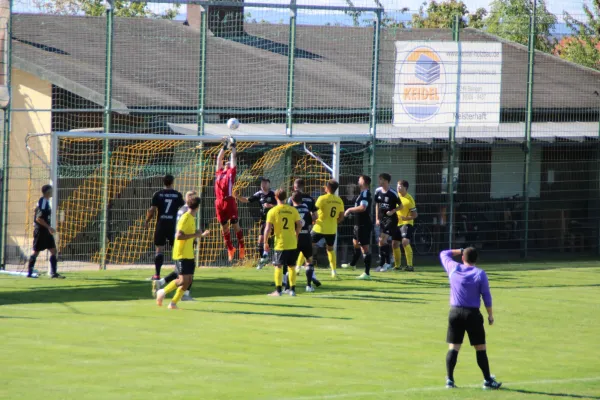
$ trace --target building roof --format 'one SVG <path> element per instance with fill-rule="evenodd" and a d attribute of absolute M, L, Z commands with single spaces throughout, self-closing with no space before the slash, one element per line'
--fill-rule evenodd
<path fill-rule="evenodd" d="M 113 107 L 122 110 L 134 108 L 193 109 L 198 106 L 198 79 L 200 44 L 198 31 L 177 21 L 139 18 L 115 18 L 113 54 Z M 104 92 L 106 21 L 100 17 L 13 14 L 13 67 L 32 73 L 99 105 L 103 104 Z M 370 107 L 371 78 L 373 43 L 373 27 L 300 26 L 297 27 L 294 107 L 301 109 L 317 109 L 364 110 Z M 275 109 L 284 110 L 286 106 L 289 26 L 283 25 L 245 23 L 246 38 L 228 39 L 208 36 L 206 106 L 210 108 Z M 597 109 L 600 104 L 600 73 L 537 51 L 533 103 L 535 109 Z M 524 46 L 505 41 L 480 31 L 465 28 L 460 34 L 463 41 L 502 41 L 503 54 L 501 106 L 505 109 L 524 109 L 526 104 L 527 50 Z M 381 36 L 380 68 L 378 108 L 392 109 L 395 54 L 394 42 L 400 40 L 451 40 L 451 31 L 442 29 L 416 30 L 384 29 Z"/>

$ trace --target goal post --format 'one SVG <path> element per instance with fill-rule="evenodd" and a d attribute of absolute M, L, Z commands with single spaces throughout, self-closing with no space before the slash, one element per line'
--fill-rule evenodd
<path fill-rule="evenodd" d="M 217 136 L 167 135 L 85 132 L 52 132 L 47 139 L 51 144 L 49 166 L 45 166 L 34 156 L 30 157 L 30 163 L 41 169 L 49 169 L 45 182 L 36 181 L 29 185 L 33 188 L 50 181 L 55 187 L 52 203 L 52 223 L 58 233 L 58 244 L 62 266 L 103 268 L 108 265 L 151 266 L 154 252 L 153 227 L 144 228 L 144 219 L 153 192 L 162 188 L 161 177 L 168 173 L 175 175 L 175 188 L 183 193 L 194 188 L 203 197 L 203 206 L 198 218 L 202 227 L 213 231 L 205 243 L 199 256 L 199 265 L 226 265 L 226 252 L 214 214 L 214 167 L 222 138 Z M 370 135 L 354 136 L 350 138 L 328 135 L 295 136 L 271 135 L 234 135 L 237 141 L 238 155 L 238 175 L 235 189 L 247 198 L 259 189 L 259 177 L 264 176 L 271 178 L 273 191 L 279 187 L 290 188 L 294 178 L 303 177 L 307 183 L 307 190 L 314 196 L 318 196 L 327 180 L 333 177 L 339 181 L 345 170 L 354 176 L 362 173 Z M 248 258 L 257 258 L 256 243 L 259 232 L 259 215 L 257 207 L 239 203 L 240 217 L 244 233 Z M 107 189 L 104 185 L 103 161 L 104 143 L 109 145 Z M 109 197 L 107 212 L 103 212 L 101 196 L 105 188 Z M 102 241 L 100 228 L 104 223 L 108 227 L 106 240 Z M 356 182 L 354 177 L 346 181 Z"/>

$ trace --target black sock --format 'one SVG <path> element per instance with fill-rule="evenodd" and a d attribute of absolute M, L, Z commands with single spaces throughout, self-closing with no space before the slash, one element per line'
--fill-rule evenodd
<path fill-rule="evenodd" d="M 312 264 L 309 264 L 308 267 L 305 272 L 307 280 L 307 286 L 311 287 L 313 276 L 314 268 Z"/>
<path fill-rule="evenodd" d="M 372 256 L 370 252 L 365 254 L 364 255 L 365 273 L 368 275 L 370 275 L 371 262 Z"/>
<path fill-rule="evenodd" d="M 453 381 L 454 381 L 454 377 L 453 375 L 455 367 L 457 363 L 458 354 L 459 352 L 453 349 L 451 349 L 447 351 L 446 360 L 447 378 Z"/>
<path fill-rule="evenodd" d="M 174 271 L 172 272 L 164 278 L 165 280 L 165 284 L 167 284 L 174 280 L 178 278 L 178 274 Z"/>
<path fill-rule="evenodd" d="M 476 357 L 478 365 L 480 368 L 483 374 L 485 380 L 491 380 L 490 372 L 489 363 L 486 350 L 482 350 L 480 351 L 476 351 Z"/>
<path fill-rule="evenodd" d="M 277 292 L 280 293 L 282 292 L 282 286 L 277 286 L 276 289 Z"/>
<path fill-rule="evenodd" d="M 261 257 L 262 259 L 264 252 L 264 243 L 258 243 L 257 248 L 258 254 L 260 259 Z"/>
<path fill-rule="evenodd" d="M 385 246 L 380 246 L 379 249 L 379 265 L 380 267 L 384 265 L 385 263 Z"/>
<path fill-rule="evenodd" d="M 391 247 L 389 244 L 385 246 L 385 263 L 390 264 L 391 264 Z"/>
<path fill-rule="evenodd" d="M 51 255 L 50 257 L 51 273 L 52 275 L 56 275 L 57 273 L 57 259 L 56 255 Z"/>
<path fill-rule="evenodd" d="M 194 282 L 190 283 L 187 289 L 186 290 L 186 291 L 190 291 L 192 287 L 192 283 Z"/>
<path fill-rule="evenodd" d="M 358 259 L 359 259 L 361 255 L 361 251 L 360 247 L 355 247 L 353 253 L 352 261 L 350 263 L 351 266 L 354 267 L 357 265 Z"/>
<path fill-rule="evenodd" d="M 37 259 L 37 256 L 33 255 L 31 255 L 29 259 L 28 266 L 28 275 L 31 276 L 33 272 L 34 267 Z"/>
<path fill-rule="evenodd" d="M 163 264 L 164 260 L 164 255 L 161 253 L 158 254 L 157 253 L 154 260 L 155 264 L 155 274 L 156 276 L 160 276 L 161 268 Z"/>

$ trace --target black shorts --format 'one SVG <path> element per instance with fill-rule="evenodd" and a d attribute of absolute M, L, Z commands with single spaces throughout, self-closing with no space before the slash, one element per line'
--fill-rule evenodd
<path fill-rule="evenodd" d="M 295 266 L 297 259 L 298 253 L 296 249 L 292 250 L 275 250 L 273 257 L 273 265 L 278 266 Z"/>
<path fill-rule="evenodd" d="M 466 331 L 469 337 L 469 341 L 472 346 L 486 344 L 485 338 L 484 319 L 479 309 L 459 307 L 452 307 L 449 313 L 447 337 L 446 339 L 448 344 L 462 344 L 465 332 Z"/>
<path fill-rule="evenodd" d="M 193 259 L 181 259 L 175 261 L 176 266 L 178 274 L 181 275 L 194 275 L 195 271 L 195 260 Z"/>
<path fill-rule="evenodd" d="M 312 241 L 311 237 L 309 233 L 300 233 L 299 237 L 298 238 L 298 245 L 297 250 L 298 256 L 301 252 L 307 260 L 308 259 L 312 257 L 313 253 Z"/>
<path fill-rule="evenodd" d="M 399 235 L 397 234 L 398 222 L 396 218 L 386 217 L 387 218 L 380 219 L 380 233 L 383 234 L 394 237 L 395 235 Z"/>
<path fill-rule="evenodd" d="M 356 224 L 353 228 L 353 239 L 358 242 L 361 246 L 366 246 L 370 244 L 372 231 L 372 225 L 363 225 L 357 226 Z"/>
<path fill-rule="evenodd" d="M 33 251 L 39 252 L 50 249 L 55 249 L 56 247 L 54 238 L 47 229 L 34 229 Z"/>
<path fill-rule="evenodd" d="M 407 239 L 412 242 L 413 238 L 414 230 L 414 225 L 405 224 L 397 227 L 395 234 L 395 236 L 393 236 L 393 240 L 398 241 L 400 241 L 404 239 Z"/>
<path fill-rule="evenodd" d="M 328 246 L 334 246 L 336 237 L 336 234 L 323 234 L 312 231 L 311 234 L 312 239 L 312 243 L 317 243 L 322 239 L 324 238 L 327 245 Z"/>
<path fill-rule="evenodd" d="M 155 246 L 165 246 L 167 241 L 172 245 L 174 244 L 176 227 L 175 223 L 163 223 L 165 222 L 157 224 L 155 231 L 154 238 L 154 242 Z"/>

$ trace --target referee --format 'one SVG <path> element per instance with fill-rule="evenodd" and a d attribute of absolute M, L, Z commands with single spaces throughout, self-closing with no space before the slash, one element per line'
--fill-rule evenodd
<path fill-rule="evenodd" d="M 491 326 L 494 322 L 492 307 L 492 298 L 486 273 L 475 266 L 478 256 L 476 248 L 470 247 L 465 249 L 455 250 L 445 250 L 440 253 L 440 260 L 449 278 L 451 290 L 450 299 L 451 308 L 449 313 L 447 337 L 449 348 L 446 358 L 447 377 L 446 388 L 456 388 L 453 374 L 457 361 L 459 351 L 466 331 L 469 337 L 470 344 L 475 347 L 477 362 L 484 376 L 483 389 L 499 389 L 503 383 L 497 382 L 490 372 L 489 363 L 486 351 L 484 321 L 483 317 L 480 311 L 480 298 L 482 298 L 488 314 L 488 321 Z M 462 255 L 462 264 L 455 262 L 452 257 Z"/>

